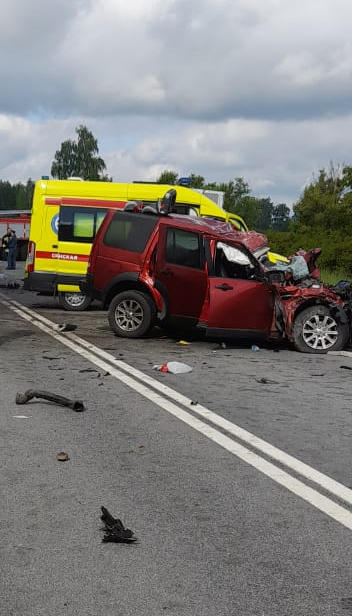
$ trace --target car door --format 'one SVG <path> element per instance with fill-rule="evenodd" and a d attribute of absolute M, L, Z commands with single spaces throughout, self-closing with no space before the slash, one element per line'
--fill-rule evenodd
<path fill-rule="evenodd" d="M 273 317 L 274 303 L 273 291 L 267 283 L 256 279 L 256 268 L 254 263 L 242 249 L 218 241 L 215 247 L 213 272 L 209 277 L 209 307 L 204 321 L 209 328 L 213 329 L 238 331 L 238 334 L 254 333 L 269 334 Z"/>
<path fill-rule="evenodd" d="M 167 300 L 167 309 L 169 316 L 198 318 L 204 302 L 207 288 L 207 275 L 205 268 L 203 241 L 201 234 L 165 225 L 161 225 L 160 230 L 155 273 L 157 285 Z"/>

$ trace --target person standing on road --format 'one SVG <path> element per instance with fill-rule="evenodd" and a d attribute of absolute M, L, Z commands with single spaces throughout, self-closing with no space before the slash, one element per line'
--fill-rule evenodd
<path fill-rule="evenodd" d="M 1 243 L 2 255 L 3 260 L 6 261 L 8 260 L 8 244 L 10 237 L 9 233 L 10 231 L 9 229 L 6 234 L 2 237 Z"/>
<path fill-rule="evenodd" d="M 7 269 L 10 270 L 15 270 L 16 268 L 16 257 L 17 243 L 17 239 L 16 234 L 14 230 L 10 230 L 9 232 L 8 251 L 8 265 Z"/>

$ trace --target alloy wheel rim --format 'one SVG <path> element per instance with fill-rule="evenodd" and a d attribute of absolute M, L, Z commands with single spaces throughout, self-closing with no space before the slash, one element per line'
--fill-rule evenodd
<path fill-rule="evenodd" d="M 330 315 L 320 315 L 316 314 L 304 322 L 302 334 L 303 339 L 307 346 L 315 350 L 327 350 L 334 346 L 339 335 L 337 323 Z"/>
<path fill-rule="evenodd" d="M 124 331 L 131 332 L 136 331 L 141 325 L 143 321 L 144 316 L 144 312 L 143 308 L 139 302 L 135 300 L 130 299 L 121 301 L 117 306 L 115 310 L 115 319 L 117 324 L 120 329 Z"/>
<path fill-rule="evenodd" d="M 65 299 L 67 303 L 71 306 L 75 307 L 79 306 L 85 302 L 86 296 L 78 293 L 74 293 L 70 294 L 66 293 L 65 295 Z"/>

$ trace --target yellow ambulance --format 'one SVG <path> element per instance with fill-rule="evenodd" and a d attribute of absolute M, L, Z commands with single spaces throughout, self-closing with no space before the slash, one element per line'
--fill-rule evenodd
<path fill-rule="evenodd" d="M 141 201 L 145 204 L 155 204 L 172 186 L 153 183 L 130 183 L 90 182 L 72 178 L 68 180 L 53 180 L 43 179 L 36 182 L 33 200 L 29 241 L 24 284 L 25 289 L 46 294 L 58 294 L 60 304 L 67 310 L 85 310 L 91 301 L 80 292 L 78 282 L 86 273 L 92 242 L 99 227 L 108 209 L 123 208 L 127 201 Z M 177 186 L 176 212 L 181 214 L 212 217 L 222 220 L 228 220 L 228 214 L 203 194 L 182 186 Z M 241 230 L 247 229 L 243 219 L 231 213 L 231 222 Z"/>

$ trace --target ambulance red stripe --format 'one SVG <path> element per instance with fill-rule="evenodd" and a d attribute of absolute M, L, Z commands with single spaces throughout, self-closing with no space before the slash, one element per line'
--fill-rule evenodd
<path fill-rule="evenodd" d="M 45 205 L 58 205 L 56 206 L 65 205 L 72 205 L 76 206 L 87 207 L 115 209 L 123 209 L 127 201 L 106 200 L 75 198 L 53 198 L 45 197 Z"/>
<path fill-rule="evenodd" d="M 89 258 L 89 255 L 81 255 L 69 253 L 42 251 L 36 251 L 36 259 L 49 259 L 67 261 L 84 262 L 88 262 Z"/>

